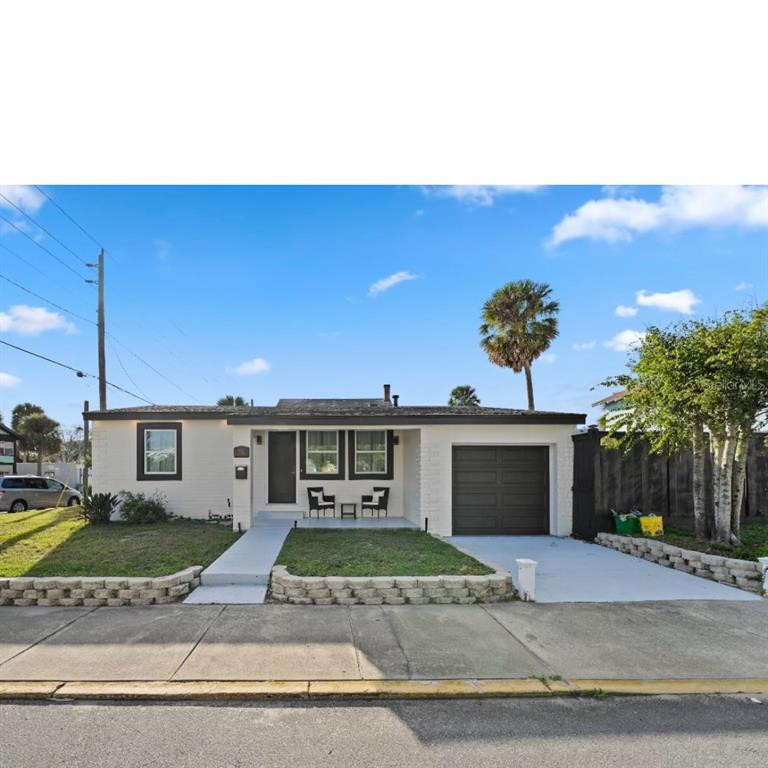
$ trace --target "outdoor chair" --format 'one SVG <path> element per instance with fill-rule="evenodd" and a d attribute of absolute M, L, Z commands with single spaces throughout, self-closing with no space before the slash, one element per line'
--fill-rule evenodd
<path fill-rule="evenodd" d="M 369 510 L 372 518 L 374 510 L 377 514 L 380 518 L 382 511 L 387 518 L 388 510 L 389 487 L 373 487 L 373 494 L 362 495 L 361 512 L 361 518 L 363 517 L 365 510 Z"/>
<path fill-rule="evenodd" d="M 325 495 L 322 487 L 308 487 L 307 490 L 309 502 L 309 518 L 314 510 L 317 514 L 318 519 L 322 510 L 324 518 L 328 510 L 331 510 L 333 516 L 335 516 L 335 507 L 336 501 L 334 495 Z"/>

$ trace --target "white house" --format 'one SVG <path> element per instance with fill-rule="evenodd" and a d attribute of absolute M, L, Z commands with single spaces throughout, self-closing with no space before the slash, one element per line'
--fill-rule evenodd
<path fill-rule="evenodd" d="M 322 487 L 325 496 L 335 496 L 335 514 L 346 513 L 382 514 L 361 509 L 362 496 L 371 496 L 374 488 L 388 488 L 387 516 L 403 517 L 438 534 L 551 534 L 564 536 L 571 534 L 573 453 L 571 434 L 586 415 L 483 407 L 401 406 L 385 386 L 383 399 L 282 399 L 274 407 L 154 406 L 88 412 L 84 416 L 92 421 L 93 491 L 163 491 L 171 512 L 188 517 L 206 518 L 209 512 L 226 513 L 230 499 L 234 526 L 246 529 L 259 512 L 309 513 L 310 488 Z"/>

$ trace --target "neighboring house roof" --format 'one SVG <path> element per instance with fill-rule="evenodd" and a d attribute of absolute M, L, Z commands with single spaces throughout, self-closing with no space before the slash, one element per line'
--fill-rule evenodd
<path fill-rule="evenodd" d="M 620 391 L 612 393 L 605 397 L 591 404 L 593 408 L 600 405 L 606 406 L 619 401 L 623 400 L 628 394 L 628 390 L 625 389 Z"/>
<path fill-rule="evenodd" d="M 21 435 L 6 425 L 0 422 L 0 434 L 4 434 L 10 437 L 14 441 L 21 440 Z"/>
<path fill-rule="evenodd" d="M 346 421 L 358 424 L 372 424 L 379 423 L 388 425 L 428 423 L 513 423 L 576 424 L 585 423 L 585 414 L 484 407 L 454 406 L 396 406 L 383 400 L 351 399 L 282 399 L 274 406 L 200 406 L 158 405 L 85 412 L 83 417 L 92 420 L 177 419 L 226 419 L 229 424 L 299 424 L 303 423 L 338 424 Z"/>

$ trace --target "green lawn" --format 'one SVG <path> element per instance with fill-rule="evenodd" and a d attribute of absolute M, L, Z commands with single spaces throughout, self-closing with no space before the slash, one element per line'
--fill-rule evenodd
<path fill-rule="evenodd" d="M 87 525 L 77 514 L 77 508 L 61 508 L 0 515 L 0 576 L 157 576 L 169 574 L 193 565 L 207 566 L 239 537 L 229 527 L 199 521 L 181 520 L 145 525 L 131 525 L 115 522 L 108 525 Z"/>
<path fill-rule="evenodd" d="M 290 574 L 305 576 L 384 576 L 481 575 L 491 574 L 493 570 L 458 550 L 451 545 L 419 530 L 403 529 L 356 530 L 326 529 L 292 529 L 286 540 L 276 562 L 287 567 Z"/>
<path fill-rule="evenodd" d="M 755 560 L 759 557 L 768 556 L 768 523 L 742 523 L 740 534 L 744 547 L 736 547 L 729 544 L 708 542 L 697 542 L 692 533 L 684 529 L 668 526 L 666 533 L 658 538 L 668 544 L 711 554 L 721 555 L 740 559 Z"/>

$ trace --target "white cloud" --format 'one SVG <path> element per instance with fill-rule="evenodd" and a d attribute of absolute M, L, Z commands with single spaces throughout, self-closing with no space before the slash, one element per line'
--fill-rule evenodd
<path fill-rule="evenodd" d="M 577 343 L 572 344 L 574 351 L 585 351 L 590 350 L 595 348 L 596 344 L 596 340 L 591 340 L 587 342 Z"/>
<path fill-rule="evenodd" d="M 542 188 L 540 185 L 454 185 L 452 186 L 435 186 L 422 188 L 425 194 L 438 197 L 452 198 L 460 202 L 475 206 L 488 207 L 493 206 L 496 199 L 505 195 L 535 192 Z"/>
<path fill-rule="evenodd" d="M 628 306 L 622 305 L 618 305 L 615 310 L 615 314 L 620 317 L 633 317 L 637 315 L 639 310 L 635 307 Z"/>
<path fill-rule="evenodd" d="M 234 372 L 243 376 L 260 374 L 269 371 L 271 367 L 267 360 L 261 358 L 255 358 L 251 360 L 244 362 L 234 369 Z"/>
<path fill-rule="evenodd" d="M 375 282 L 369 287 L 368 296 L 374 297 L 388 290 L 402 282 L 418 279 L 418 275 L 407 271 L 401 271 L 380 279 Z"/>
<path fill-rule="evenodd" d="M 674 311 L 689 315 L 694 313 L 693 307 L 701 302 L 690 289 L 685 289 L 681 290 L 664 293 L 659 292 L 652 294 L 648 294 L 643 290 L 636 292 L 636 302 L 641 306 L 646 306 L 669 311 Z"/>
<path fill-rule="evenodd" d="M 38 190 L 31 186 L 21 185 L 0 185 L 0 193 L 13 204 L 27 213 L 34 214 L 41 208 L 46 198 Z M 0 207 L 15 211 L 16 209 L 4 199 L 0 196 Z"/>
<path fill-rule="evenodd" d="M 604 346 L 612 349 L 616 351 L 625 352 L 635 348 L 642 340 L 646 336 L 645 332 L 628 329 L 620 332 L 611 339 L 604 342 Z"/>
<path fill-rule="evenodd" d="M 42 307 L 32 307 L 25 305 L 14 305 L 6 312 L 0 312 L 0 331 L 14 333 L 21 335 L 38 335 L 47 331 L 62 329 L 71 334 L 76 331 L 75 325 L 67 320 L 59 313 L 50 311 Z"/>
<path fill-rule="evenodd" d="M 741 281 L 735 288 L 736 291 L 745 291 L 749 290 L 753 287 L 751 283 L 745 281 Z"/>
<path fill-rule="evenodd" d="M 5 372 L 0 371 L 0 387 L 7 388 L 11 388 L 17 385 L 21 382 L 20 378 L 12 374 Z"/>
<path fill-rule="evenodd" d="M 585 238 L 610 242 L 629 241 L 637 234 L 663 229 L 677 230 L 701 226 L 737 226 L 745 228 L 768 227 L 768 186 L 665 186 L 662 190 L 659 200 L 649 202 L 642 199 L 610 196 L 586 202 L 573 213 L 566 215 L 554 228 L 547 244 L 554 247 L 569 240 Z"/>

